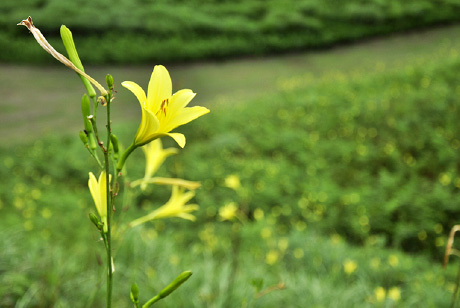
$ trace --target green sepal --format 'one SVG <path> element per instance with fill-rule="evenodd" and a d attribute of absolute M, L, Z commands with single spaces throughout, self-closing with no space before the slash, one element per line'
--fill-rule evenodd
<path fill-rule="evenodd" d="M 78 55 L 73 38 L 71 31 L 63 24 L 60 29 L 61 38 L 62 40 L 70 60 L 77 68 L 84 72 L 84 68 Z M 79 75 L 90 97 L 95 97 L 96 93 L 93 87 L 89 81 L 83 76 Z"/>

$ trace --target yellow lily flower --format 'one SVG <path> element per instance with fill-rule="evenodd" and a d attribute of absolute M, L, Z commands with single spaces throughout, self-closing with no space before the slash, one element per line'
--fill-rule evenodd
<path fill-rule="evenodd" d="M 168 202 L 159 208 L 148 214 L 133 221 L 129 225 L 130 227 L 134 227 L 149 221 L 156 219 L 171 217 L 177 217 L 193 221 L 195 220 L 195 216 L 189 213 L 198 209 L 198 205 L 194 204 L 185 204 L 196 194 L 192 191 L 184 193 L 183 189 L 180 189 L 179 186 L 173 186 L 172 193 L 170 198 Z"/>
<path fill-rule="evenodd" d="M 172 96 L 172 84 L 170 76 L 167 70 L 164 66 L 158 65 L 154 69 L 148 87 L 148 94 L 146 95 L 143 89 L 137 84 L 131 81 L 126 81 L 121 84 L 133 93 L 138 99 L 142 109 L 142 119 L 134 140 L 134 145 L 139 146 L 146 144 L 153 140 L 163 136 L 170 136 L 183 148 L 186 142 L 185 136 L 180 133 L 169 133 L 174 129 L 195 119 L 209 112 L 209 109 L 200 106 L 186 107 L 196 94 L 188 89 L 179 90 Z"/>
<path fill-rule="evenodd" d="M 168 157 L 174 154 L 178 153 L 178 149 L 174 148 L 163 149 L 161 139 L 157 139 L 142 147 L 146 158 L 146 165 L 145 174 L 144 178 L 133 181 L 130 185 L 131 187 L 135 187 L 140 185 L 142 190 L 145 190 L 148 184 L 167 185 L 178 186 L 193 190 L 198 188 L 202 185 L 198 182 L 194 182 L 176 178 L 172 178 L 154 177 L 153 176 L 164 161 Z"/>
<path fill-rule="evenodd" d="M 105 233 L 108 232 L 107 219 L 107 191 L 106 174 L 103 170 L 100 175 L 98 181 L 92 172 L 89 172 L 89 177 L 88 186 L 96 207 L 98 213 L 103 223 L 103 229 Z M 110 181 L 111 177 L 110 175 L 109 179 Z"/>
<path fill-rule="evenodd" d="M 146 164 L 144 180 L 140 187 L 143 191 L 147 186 L 146 181 L 150 179 L 156 172 L 166 159 L 168 157 L 174 154 L 178 154 L 178 149 L 174 148 L 163 149 L 161 139 L 157 139 L 141 147 L 145 155 L 146 160 Z"/>

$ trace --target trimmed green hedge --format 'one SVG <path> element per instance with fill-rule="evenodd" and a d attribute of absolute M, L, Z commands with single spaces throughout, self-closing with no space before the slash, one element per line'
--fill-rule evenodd
<path fill-rule="evenodd" d="M 86 0 L 63 1 L 59 0 L 29 0 L 20 2 L 5 1 L 0 4 L 0 25 L 3 30 L 0 34 L 0 61 L 40 63 L 52 61 L 23 29 L 14 25 L 31 14 L 36 24 L 54 46 L 59 46 L 59 26 L 64 23 L 73 31 L 78 49 L 85 63 L 128 63 L 167 62 L 287 52 L 325 46 L 346 41 L 460 20 L 460 2 L 448 0 L 379 1 L 332 1 L 313 0 L 303 1 L 262 1 L 256 0 L 234 1 L 179 1 L 124 1 L 117 3 L 107 0 L 90 1 Z"/>

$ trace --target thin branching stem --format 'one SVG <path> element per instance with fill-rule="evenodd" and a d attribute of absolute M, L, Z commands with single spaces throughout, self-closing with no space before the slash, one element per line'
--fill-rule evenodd
<path fill-rule="evenodd" d="M 112 299 L 113 279 L 112 258 L 111 225 L 113 209 L 113 196 L 111 193 L 112 190 L 110 186 L 110 164 L 109 153 L 111 138 L 111 133 L 110 102 L 111 97 L 110 93 L 106 95 L 107 107 L 107 141 L 106 146 L 104 150 L 105 168 L 106 176 L 107 209 L 107 218 L 108 230 L 106 235 L 107 241 L 106 249 L 107 251 L 107 308 L 112 308 Z"/>

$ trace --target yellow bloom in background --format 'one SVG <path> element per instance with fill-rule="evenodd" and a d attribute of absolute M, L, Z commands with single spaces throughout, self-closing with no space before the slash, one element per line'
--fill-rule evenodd
<path fill-rule="evenodd" d="M 170 76 L 167 70 L 164 66 L 158 65 L 154 68 L 148 87 L 148 94 L 146 95 L 143 89 L 137 84 L 131 81 L 126 81 L 121 84 L 133 93 L 139 101 L 142 109 L 142 120 L 135 137 L 134 144 L 140 146 L 148 143 L 153 140 L 163 136 L 170 136 L 178 143 L 180 147 L 184 147 L 186 142 L 185 136 L 180 133 L 169 133 L 174 129 L 195 119 L 209 112 L 207 108 L 199 106 L 190 107 L 186 107 L 196 94 L 188 89 L 179 90 L 172 96 L 172 84 Z"/>
<path fill-rule="evenodd" d="M 275 250 L 270 250 L 266 255 L 266 263 L 269 265 L 273 265 L 278 261 L 279 257 L 279 252 Z"/>
<path fill-rule="evenodd" d="M 237 205 L 233 202 L 231 202 L 227 204 L 219 209 L 219 219 L 222 221 L 228 220 L 230 221 L 237 217 L 237 213 L 238 209 Z"/>
<path fill-rule="evenodd" d="M 145 155 L 146 163 L 145 173 L 144 180 L 150 179 L 156 172 L 166 159 L 168 157 L 174 154 L 178 154 L 178 149 L 174 148 L 163 149 L 161 139 L 157 139 L 143 146 L 142 149 Z M 144 191 L 148 184 L 144 181 L 141 185 L 141 189 Z"/>
<path fill-rule="evenodd" d="M 231 188 L 235 190 L 238 190 L 241 186 L 240 180 L 238 176 L 233 174 L 234 175 L 230 175 L 225 178 L 225 186 Z"/>
<path fill-rule="evenodd" d="M 347 260 L 343 262 L 344 271 L 347 275 L 351 275 L 354 271 L 355 272 L 358 266 L 358 265 L 355 261 L 351 260 Z"/>
<path fill-rule="evenodd" d="M 388 259 L 388 264 L 392 267 L 397 267 L 399 264 L 399 260 L 397 256 L 395 255 L 390 255 Z"/>
<path fill-rule="evenodd" d="M 394 301 L 399 301 L 401 298 L 401 291 L 399 287 L 393 287 L 389 289 L 388 293 L 388 297 Z"/>
<path fill-rule="evenodd" d="M 195 220 L 195 216 L 189 213 L 198 209 L 198 205 L 194 204 L 185 204 L 196 194 L 192 191 L 184 193 L 183 189 L 178 186 L 173 186 L 172 193 L 170 198 L 168 202 L 159 208 L 148 214 L 133 221 L 129 225 L 130 227 L 134 227 L 144 223 L 152 220 L 170 217 L 177 217 L 193 221 Z"/>
<path fill-rule="evenodd" d="M 92 172 L 89 173 L 89 177 L 88 186 L 96 207 L 98 213 L 104 225 L 103 228 L 104 232 L 108 232 L 107 219 L 107 191 L 106 174 L 103 170 L 100 175 L 98 181 Z M 112 177 L 110 175 L 109 179 Z"/>
<path fill-rule="evenodd" d="M 258 208 L 257 207 L 254 211 L 253 215 L 256 220 L 260 220 L 264 218 L 264 211 L 262 209 Z"/>
<path fill-rule="evenodd" d="M 374 290 L 374 294 L 377 302 L 383 302 L 385 300 L 386 296 L 386 290 L 382 287 L 378 287 Z"/>

